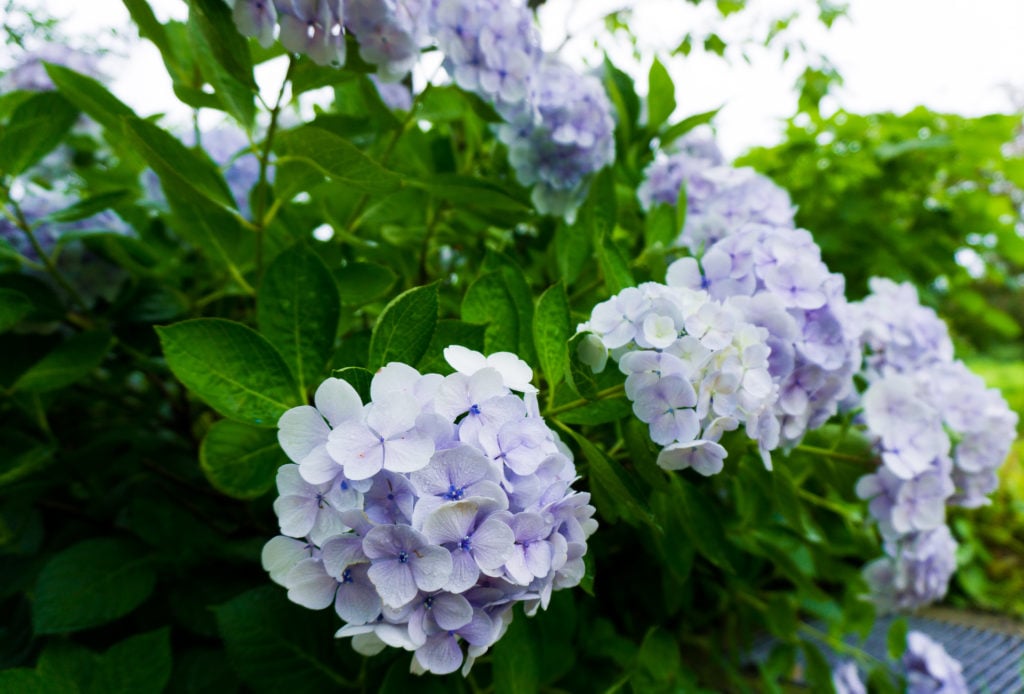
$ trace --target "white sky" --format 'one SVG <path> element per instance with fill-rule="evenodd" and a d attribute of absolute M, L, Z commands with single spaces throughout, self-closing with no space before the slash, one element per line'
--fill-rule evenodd
<path fill-rule="evenodd" d="M 850 20 L 841 20 L 828 32 L 815 21 L 813 0 L 750 0 L 747 10 L 729 19 L 720 29 L 725 40 L 758 34 L 750 30 L 792 10 L 803 11 L 789 32 L 806 43 L 812 54 L 826 54 L 846 80 L 834 104 L 854 111 L 907 110 L 917 105 L 969 115 L 1015 110 L 1006 84 L 1024 90 L 1024 0 L 851 0 Z M 678 118 L 725 105 L 716 122 L 720 142 L 727 155 L 734 157 L 752 145 L 776 143 L 781 136 L 782 120 L 793 113 L 797 104 L 793 85 L 805 64 L 800 57 L 782 65 L 779 52 L 760 49 L 751 52 L 751 65 L 730 50 L 727 61 L 693 52 L 688 59 L 674 58 L 667 63 L 677 86 Z M 593 47 L 592 35 L 605 31 L 598 19 L 610 10 L 633 6 L 632 26 L 645 48 L 657 49 L 664 55 L 677 45 L 687 30 L 703 35 L 716 16 L 713 6 L 694 7 L 684 0 L 550 0 L 540 15 L 546 49 L 560 45 L 568 32 L 573 37 L 562 52 L 568 60 L 593 62 L 601 57 Z M 113 91 L 143 114 L 166 112 L 183 122 L 187 115 L 176 101 L 156 48 L 143 42 L 128 60 L 117 62 Z M 119 0 L 43 0 L 39 3 L 56 15 L 69 19 L 64 30 L 88 36 L 108 27 L 127 28 L 128 14 Z M 644 93 L 648 63 L 636 65 L 626 44 L 606 45 L 614 61 L 638 78 L 638 89 Z M 150 0 L 159 17 L 183 18 L 187 11 L 183 0 Z M 269 93 L 279 87 L 280 66 L 271 65 L 257 72 L 257 80 Z"/>

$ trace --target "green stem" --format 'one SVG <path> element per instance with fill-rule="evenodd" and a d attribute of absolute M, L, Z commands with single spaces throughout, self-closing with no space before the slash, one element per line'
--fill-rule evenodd
<path fill-rule="evenodd" d="M 424 97 L 432 89 L 432 84 L 428 82 L 423 91 L 416 95 L 404 120 L 392 133 L 379 160 L 380 166 L 386 166 L 399 140 L 414 121 L 419 105 Z M 345 233 L 351 234 L 355 229 L 369 200 L 369 194 L 363 193 L 353 210 L 345 227 Z"/>
<path fill-rule="evenodd" d="M 841 461 L 855 463 L 867 468 L 874 469 L 879 465 L 875 459 L 851 455 L 837 452 L 827 449 L 811 445 L 801 444 L 796 446 L 794 450 L 798 450 L 828 458 Z"/>
<path fill-rule="evenodd" d="M 580 408 L 597 401 L 614 398 L 624 394 L 624 384 L 620 384 L 598 392 L 594 398 L 589 399 L 583 398 L 569 402 L 554 408 L 549 408 L 544 414 L 545 417 L 550 417 Z"/>
<path fill-rule="evenodd" d="M 40 259 L 47 272 L 68 295 L 75 304 L 85 313 L 89 314 L 89 308 L 79 292 L 70 284 L 53 263 L 49 255 L 45 252 L 17 202 L 11 200 L 8 193 L 9 208 L 4 207 L 4 215 L 25 234 L 31 246 Z"/>
<path fill-rule="evenodd" d="M 267 212 L 267 173 L 274 140 L 278 126 L 279 118 L 285 95 L 295 64 L 294 56 L 290 56 L 287 70 L 270 115 L 270 121 L 267 132 L 259 158 L 259 174 L 257 184 L 257 191 L 256 208 L 254 212 L 255 231 L 257 236 L 256 243 L 256 260 L 257 286 L 261 283 L 263 268 L 263 250 L 265 231 L 270 221 Z"/>

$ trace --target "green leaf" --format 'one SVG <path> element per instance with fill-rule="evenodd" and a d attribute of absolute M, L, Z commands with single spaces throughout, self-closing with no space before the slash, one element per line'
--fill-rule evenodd
<path fill-rule="evenodd" d="M 569 286 L 575 282 L 583 270 L 592 260 L 592 236 L 579 218 L 573 225 L 560 221 L 555 233 L 554 245 L 556 262 L 561 279 Z"/>
<path fill-rule="evenodd" d="M 248 129 L 252 127 L 255 117 L 255 108 L 253 99 L 257 89 L 253 76 L 253 68 L 247 41 L 238 31 L 234 23 L 231 10 L 222 0 L 189 0 L 189 39 L 204 78 L 212 86 L 228 112 Z"/>
<path fill-rule="evenodd" d="M 199 452 L 200 467 L 214 488 L 231 497 L 241 499 L 255 499 L 273 489 L 278 468 L 288 462 L 278 443 L 276 430 L 249 426 L 226 418 L 213 424 L 202 441 Z"/>
<path fill-rule="evenodd" d="M 652 132 L 658 129 L 669 118 L 676 108 L 675 87 L 667 70 L 660 60 L 655 58 L 649 71 L 648 114 L 648 126 Z"/>
<path fill-rule="evenodd" d="M 491 353 L 501 351 L 518 352 L 520 344 L 520 329 L 530 326 L 520 326 L 519 312 L 511 294 L 504 273 L 500 270 L 481 275 L 468 289 L 461 304 L 461 313 L 463 320 L 472 323 L 486 325 L 485 336 L 485 353 Z"/>
<path fill-rule="evenodd" d="M 0 488 L 18 481 L 46 467 L 52 460 L 57 450 L 56 444 L 40 444 L 28 437 L 15 432 L 6 434 L 4 457 L 0 461 Z"/>
<path fill-rule="evenodd" d="M 608 291 L 615 294 L 628 287 L 635 286 L 636 282 L 629 268 L 628 262 L 619 247 L 611 238 L 610 234 L 604 234 L 595 242 L 596 256 Z"/>
<path fill-rule="evenodd" d="M 351 687 L 350 683 L 335 667 L 340 660 L 332 639 L 323 637 L 337 628 L 337 619 L 333 611 L 317 613 L 287 602 L 284 590 L 276 586 L 265 586 L 244 593 L 214 609 L 219 631 L 225 642 L 229 656 L 241 678 L 256 692 L 300 694 L 317 694 Z"/>
<path fill-rule="evenodd" d="M 299 161 L 313 167 L 336 182 L 342 183 L 369 194 L 385 194 L 397 190 L 401 184 L 401 178 L 366 156 L 352 143 L 325 130 L 310 126 L 304 126 L 293 130 L 282 132 L 278 135 L 275 147 L 280 156 L 279 162 Z"/>
<path fill-rule="evenodd" d="M 684 525 L 696 550 L 714 564 L 727 571 L 732 571 L 731 564 L 725 551 L 728 543 L 718 510 L 706 494 L 677 474 L 669 475 L 670 489 L 685 520 Z"/>
<path fill-rule="evenodd" d="M 669 682 L 678 676 L 682 665 L 679 649 L 679 645 L 673 636 L 660 627 L 651 627 L 645 636 L 637 655 L 638 665 L 646 669 L 656 682 Z"/>
<path fill-rule="evenodd" d="M 366 262 L 351 262 L 341 268 L 334 270 L 333 275 L 340 289 L 342 306 L 361 306 L 380 298 L 388 292 L 395 283 L 397 276 L 390 268 L 378 264 Z"/>
<path fill-rule="evenodd" d="M 453 203 L 460 206 L 504 212 L 525 213 L 531 208 L 527 202 L 515 198 L 497 184 L 476 177 L 453 174 L 438 174 L 425 181 L 411 181 L 410 185 L 426 190 L 435 198 Z"/>
<path fill-rule="evenodd" d="M 46 392 L 59 389 L 72 384 L 86 377 L 100 364 L 110 348 L 112 337 L 107 331 L 93 331 L 75 335 L 62 343 L 36 363 L 17 380 L 12 389 L 24 392 Z"/>
<path fill-rule="evenodd" d="M 215 164 L 186 147 L 171 134 L 149 121 L 137 118 L 127 118 L 123 120 L 126 133 L 142 155 L 164 183 L 171 179 L 190 188 L 203 197 L 223 207 L 234 208 L 236 203 L 229 187 Z"/>
<path fill-rule="evenodd" d="M 568 367 L 568 357 L 567 344 L 572 332 L 571 320 L 568 299 L 564 286 L 560 281 L 545 291 L 538 300 L 533 319 L 533 335 L 540 365 L 548 382 L 548 387 L 552 389 L 565 378 Z"/>
<path fill-rule="evenodd" d="M 267 269 L 258 296 L 258 322 L 261 332 L 280 353 L 296 378 L 301 393 L 305 394 L 310 385 L 317 382 L 333 352 L 340 316 L 340 300 L 337 286 L 330 272 L 319 256 L 303 246 L 296 245 L 277 256 Z"/>
<path fill-rule="evenodd" d="M 587 333 L 579 333 L 570 340 L 567 347 L 568 359 L 568 366 L 567 379 L 574 390 L 582 397 L 588 399 L 593 399 L 598 392 L 598 384 L 593 369 L 589 365 L 582 362 L 579 355 L 580 344 L 587 338 Z"/>
<path fill-rule="evenodd" d="M 661 134 L 660 138 L 661 146 L 664 147 L 676 140 L 700 125 L 708 124 L 716 117 L 722 107 L 719 107 L 715 109 L 690 116 L 675 124 L 669 127 Z"/>
<path fill-rule="evenodd" d="M 97 538 L 84 541 L 57 554 L 44 567 L 34 588 L 33 622 L 36 633 L 41 635 L 70 632 L 105 624 L 130 612 L 143 602 L 152 592 L 156 577 L 151 561 L 136 545 L 114 538 Z"/>
<path fill-rule="evenodd" d="M 0 288 L 0 333 L 5 332 L 19 323 L 23 318 L 31 313 L 33 309 L 33 305 L 30 299 L 22 293 L 11 289 Z"/>
<path fill-rule="evenodd" d="M 559 423 L 560 427 L 576 441 L 589 465 L 589 475 L 592 484 L 597 485 L 603 490 L 607 506 L 598 509 L 604 516 L 613 522 L 616 518 L 621 517 L 634 524 L 651 521 L 649 506 L 642 483 L 588 439 L 569 428 Z"/>
<path fill-rule="evenodd" d="M 805 639 L 800 643 L 805 656 L 806 669 L 805 674 L 808 685 L 812 691 L 823 692 L 833 691 L 832 670 L 827 660 L 819 647 L 810 640 Z"/>
<path fill-rule="evenodd" d="M 280 354 L 259 334 L 240 323 L 216 318 L 201 318 L 156 328 L 168 365 L 176 377 L 201 399 L 224 416 L 256 426 L 273 427 L 285 410 L 304 403 L 296 395 L 298 391 L 290 371 Z"/>
<path fill-rule="evenodd" d="M 21 694 L 77 694 L 79 690 L 74 683 L 48 676 L 35 670 L 24 668 L 11 668 L 0 671 L 0 691 Z"/>
<path fill-rule="evenodd" d="M 47 73 L 60 92 L 79 109 L 112 133 L 120 133 L 122 129 L 122 119 L 136 116 L 134 111 L 110 93 L 99 81 L 58 65 L 46 64 Z"/>
<path fill-rule="evenodd" d="M 172 661 L 169 629 L 163 628 L 155 631 L 134 636 L 117 643 L 96 659 L 97 663 L 90 690 L 96 693 L 117 692 L 127 694 L 144 694 L 162 691 L 170 678 Z"/>
<path fill-rule="evenodd" d="M 774 504 L 776 509 L 783 517 L 794 531 L 801 534 L 806 534 L 803 518 L 803 505 L 800 500 L 795 484 L 788 469 L 782 465 L 777 465 L 771 476 L 772 480 Z"/>
<path fill-rule="evenodd" d="M 460 345 L 475 351 L 484 352 L 485 348 L 485 327 L 456 320 L 445 319 L 439 321 L 426 354 L 419 364 L 420 370 L 425 373 L 438 373 L 447 374 L 454 371 L 443 356 L 443 350 L 447 347 L 453 345 Z"/>
<path fill-rule="evenodd" d="M 537 646 L 533 639 L 524 614 L 519 610 L 512 620 L 505 634 L 492 648 L 494 694 L 518 694 L 538 691 L 540 680 Z"/>
<path fill-rule="evenodd" d="M 187 68 L 182 65 L 166 29 L 158 20 L 146 0 L 121 0 L 129 12 L 133 22 L 138 28 L 140 37 L 148 40 L 154 44 L 160 52 L 166 68 L 175 84 L 175 88 L 191 80 L 192 76 Z"/>
<path fill-rule="evenodd" d="M 374 371 L 392 361 L 396 361 L 415 366 L 425 354 L 429 346 L 438 321 L 438 288 L 436 284 L 413 288 L 399 295 L 386 306 L 374 327 L 369 350 L 369 368 Z"/>
<path fill-rule="evenodd" d="M 666 204 L 658 204 L 648 212 L 645 218 L 644 231 L 645 247 L 649 248 L 660 247 L 668 248 L 674 243 L 679 234 L 681 227 L 677 226 L 676 210 L 671 206 Z"/>
<path fill-rule="evenodd" d="M 84 198 L 65 208 L 54 212 L 47 215 L 47 219 L 57 222 L 72 222 L 86 219 L 98 213 L 116 206 L 131 199 L 134 194 L 128 189 L 119 189 L 100 193 Z"/>
<path fill-rule="evenodd" d="M 365 404 L 371 401 L 370 389 L 374 374 L 366 368 L 352 366 L 333 371 L 333 376 L 346 381 L 354 388 L 361 399 Z"/>
<path fill-rule="evenodd" d="M 907 620 L 903 617 L 899 617 L 894 620 L 888 628 L 886 640 L 889 657 L 895 660 L 899 660 L 906 651 L 909 628 Z"/>
<path fill-rule="evenodd" d="M 57 146 L 74 124 L 78 116 L 78 110 L 61 94 L 53 92 L 43 92 L 34 95 L 23 102 L 15 109 L 6 127 L 0 130 L 0 173 L 12 176 L 20 174 L 38 161 Z"/>

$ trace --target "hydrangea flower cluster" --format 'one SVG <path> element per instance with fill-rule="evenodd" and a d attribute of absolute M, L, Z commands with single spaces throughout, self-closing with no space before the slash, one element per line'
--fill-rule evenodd
<path fill-rule="evenodd" d="M 19 90 L 34 91 L 50 91 L 56 89 L 45 68 L 45 63 L 50 63 L 66 67 L 80 73 L 99 78 L 101 73 L 98 56 L 57 43 L 46 43 L 37 50 L 25 53 L 18 60 L 16 64 L 0 76 L 0 92 Z"/>
<path fill-rule="evenodd" d="M 578 325 L 578 330 L 592 333 L 590 347 L 597 355 L 587 360 L 599 371 L 609 352 L 626 375 L 625 390 L 637 417 L 649 425 L 652 440 L 663 447 L 656 462 L 668 471 L 691 468 L 708 477 L 721 471 L 728 451 L 718 442 L 723 434 L 745 423 L 747 434 L 758 443 L 766 464 L 770 467 L 769 452 L 779 444 L 779 425 L 772 412 L 778 393 L 769 373 L 768 331 L 747 321 L 736 300 L 717 301 L 706 292 L 672 284 L 666 285 L 651 282 L 627 289 L 595 307 L 588 322 Z"/>
<path fill-rule="evenodd" d="M 850 325 L 842 275 L 829 272 L 809 231 L 752 224 L 710 245 L 699 260 L 684 257 L 669 266 L 667 284 L 708 291 L 709 296 L 720 301 L 732 298 L 747 321 L 768 330 L 770 374 L 780 393 L 774 410 L 781 427 L 781 438 L 785 444 L 796 444 L 806 432 L 820 426 L 838 411 L 839 403 L 853 393 L 853 376 L 862 361 L 857 334 Z"/>
<path fill-rule="evenodd" d="M 509 159 L 521 183 L 534 186 L 532 199 L 539 212 L 571 216 L 582 198 L 587 177 L 614 161 L 614 122 L 609 101 L 599 80 L 591 75 L 580 75 L 557 59 L 549 58 L 541 63 L 538 70 L 536 96 L 533 107 L 525 106 L 498 129 L 498 138 L 509 147 Z"/>
<path fill-rule="evenodd" d="M 962 673 L 962 664 L 948 654 L 942 645 L 936 642 L 923 633 L 913 631 L 908 633 L 907 646 L 902 662 L 906 672 L 908 694 L 968 694 L 968 688 Z"/>
<path fill-rule="evenodd" d="M 276 30 L 283 46 L 289 51 L 306 55 L 319 65 L 344 64 L 346 56 L 346 47 L 343 25 L 345 2 L 341 0 L 235 0 L 233 14 L 236 26 L 242 34 L 257 38 L 264 47 L 268 47 L 273 43 Z"/>
<path fill-rule="evenodd" d="M 283 532 L 264 547 L 263 562 L 272 579 L 286 587 L 291 601 L 316 610 L 331 606 L 347 624 L 336 635 L 354 638 L 354 648 L 369 655 L 388 645 L 414 651 L 413 672 L 451 673 L 465 663 L 464 671 L 505 632 L 515 603 L 522 602 L 528 615 L 547 605 L 552 591 L 577 585 L 583 576 L 587 538 L 597 529 L 588 495 L 571 489 L 576 474 L 570 452 L 540 416 L 530 367 L 509 352 L 483 356 L 457 345 L 444 350 L 455 374 L 423 374 L 402 363 L 387 364 L 372 378 L 370 402 L 364 404 L 346 381 L 330 378 L 316 390 L 315 405 L 290 409 L 279 420 L 279 442 L 293 463 L 281 467 L 277 480 L 279 496 L 274 505 Z"/>
<path fill-rule="evenodd" d="M 855 319 L 858 323 L 862 341 L 867 349 L 865 375 L 872 381 L 890 372 L 909 373 L 935 363 L 947 363 L 953 360 L 953 345 L 946 325 L 932 309 L 921 305 L 916 288 L 908 282 L 898 283 L 888 279 L 875 277 L 869 281 L 871 292 L 864 300 L 855 305 Z"/>
<path fill-rule="evenodd" d="M 638 197 L 644 209 L 649 210 L 659 204 L 675 205 L 681 190 L 685 186 L 687 205 L 685 222 L 677 243 L 697 252 L 742 229 L 746 224 L 755 223 L 778 227 L 794 227 L 794 208 L 788 193 L 766 177 L 748 167 L 736 168 L 722 164 L 716 151 L 706 146 L 684 144 L 680 152 L 660 156 L 645 170 L 645 179 L 638 189 Z"/>
<path fill-rule="evenodd" d="M 419 59 L 420 51 L 428 42 L 428 16 L 430 0 L 345 0 L 345 28 L 358 38 L 360 58 L 377 67 L 377 75 L 385 82 L 396 82 L 408 74 Z"/>
<path fill-rule="evenodd" d="M 1014 440 L 1017 419 L 997 390 L 986 388 L 983 380 L 953 358 L 952 344 L 944 324 L 931 310 L 921 307 L 911 287 L 875 279 L 871 286 L 879 291 L 859 305 L 865 342 L 871 350 L 866 358 L 865 376 L 872 383 L 862 397 L 864 422 L 881 455 L 882 467 L 858 481 L 857 494 L 866 500 L 883 536 L 887 556 L 871 563 L 864 572 L 879 604 L 887 609 L 913 609 L 943 597 L 954 569 L 956 544 L 945 524 L 945 506 L 951 504 L 974 508 L 988 503 L 988 496 L 998 485 L 997 469 L 1005 459 Z"/>
<path fill-rule="evenodd" d="M 544 81 L 535 74 L 542 55 L 538 30 L 525 3 L 515 0 L 431 0 L 430 25 L 439 47 L 445 55 L 445 67 L 457 85 L 494 103 L 500 112 L 518 111 L 521 103 L 532 101 L 534 86 Z"/>
<path fill-rule="evenodd" d="M 950 656 L 942 646 L 920 631 L 910 631 L 907 636 L 907 645 L 901 664 L 905 674 L 908 694 L 968 694 L 968 688 L 964 678 L 960 662 Z M 837 694 L 866 694 L 867 690 L 859 675 L 856 663 L 847 661 L 834 668 L 832 681 Z"/>
<path fill-rule="evenodd" d="M 85 232 L 113 232 L 123 234 L 131 233 L 131 228 L 111 211 L 100 212 L 87 218 L 66 222 L 50 221 L 49 216 L 72 205 L 77 199 L 57 192 L 30 185 L 19 206 L 27 222 L 32 226 L 34 234 L 41 248 L 53 261 L 58 271 L 67 279 L 87 305 L 93 306 L 100 298 L 112 303 L 120 289 L 124 278 L 124 273 L 87 249 L 79 242 L 68 242 L 65 236 Z M 24 233 L 4 215 L 0 215 L 0 241 L 6 242 L 19 254 L 33 263 L 42 263 L 40 258 Z M 58 293 L 61 289 L 43 270 L 31 270 L 32 274 L 49 283 Z"/>

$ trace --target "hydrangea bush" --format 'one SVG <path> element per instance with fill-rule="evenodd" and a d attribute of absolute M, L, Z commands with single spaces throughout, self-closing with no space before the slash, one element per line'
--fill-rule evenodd
<path fill-rule="evenodd" d="M 534 13 L 526 3 L 488 0 L 190 0 L 188 20 L 159 22 L 145 1 L 126 3 L 141 36 L 159 49 L 178 98 L 196 112 L 191 127 L 130 108 L 113 94 L 92 61 L 26 58 L 2 78 L 15 87 L 0 96 L 0 377 L 6 458 L 0 469 L 0 549 L 9 581 L 0 595 L 12 626 L 0 636 L 0 690 L 53 691 L 92 682 L 97 689 L 192 691 L 198 681 L 222 690 L 604 691 L 628 684 L 638 691 L 774 689 L 800 672 L 814 688 L 862 691 L 861 672 L 880 689 L 960 687 L 956 662 L 918 634 L 883 664 L 848 644 L 839 650 L 856 660 L 831 671 L 827 651 L 869 630 L 878 613 L 912 611 L 943 599 L 961 558 L 952 517 L 988 503 L 1018 422 L 1003 399 L 955 357 L 955 336 L 909 285 L 878 278 L 863 301 L 848 300 L 843 268 L 826 265 L 818 242 L 830 230 L 797 228 L 790 195 L 762 174 L 729 165 L 701 126 L 713 113 L 680 118 L 667 70 L 655 60 L 646 97 L 609 61 L 584 69 L 541 47 Z M 284 82 L 257 85 L 254 67 L 278 60 Z M 763 637 L 774 643 L 766 660 L 751 655 Z"/>

